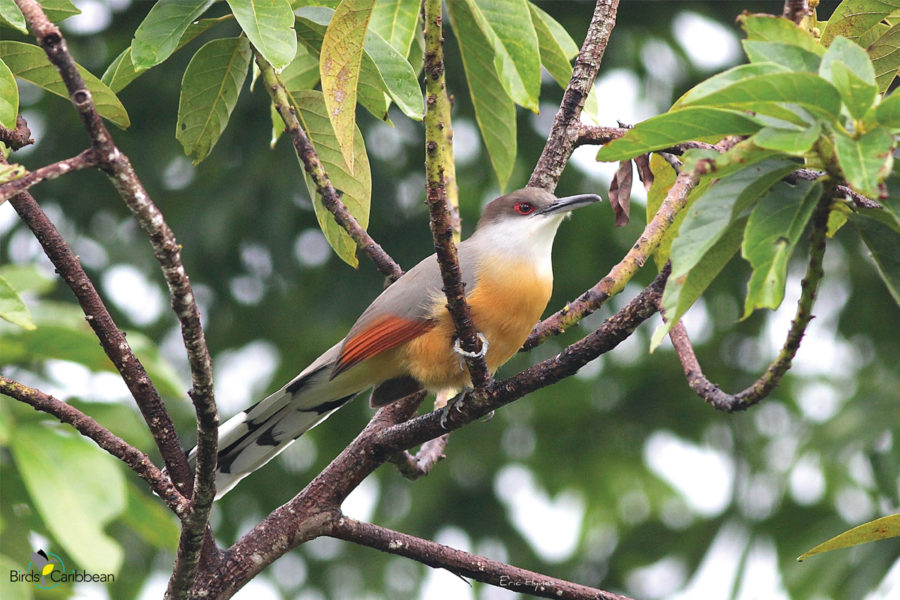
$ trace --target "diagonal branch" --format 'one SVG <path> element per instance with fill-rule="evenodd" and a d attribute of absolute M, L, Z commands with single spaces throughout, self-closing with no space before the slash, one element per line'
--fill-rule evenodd
<path fill-rule="evenodd" d="M 595 10 L 584 42 L 575 62 L 571 78 L 565 91 L 545 146 L 528 183 L 528 187 L 537 187 L 553 192 L 565 166 L 575 148 L 581 125 L 579 119 L 586 99 L 593 85 L 611 33 L 615 23 L 619 0 L 597 0 Z"/>
<path fill-rule="evenodd" d="M 153 492 L 161 498 L 176 515 L 182 516 L 188 513 L 189 507 L 188 501 L 175 487 L 171 480 L 153 464 L 148 456 L 111 432 L 92 418 L 74 407 L 51 396 L 0 375 L 0 393 L 31 406 L 36 410 L 52 415 L 62 422 L 71 425 L 84 436 L 94 441 L 99 447 L 125 463 L 130 469 L 147 482 Z"/>
<path fill-rule="evenodd" d="M 425 134 L 426 138 L 426 187 L 431 229 L 447 302 L 447 308 L 451 315 L 461 347 L 466 353 L 465 358 L 473 386 L 477 390 L 484 389 L 492 380 L 483 355 L 483 344 L 472 321 L 470 308 L 465 299 L 465 291 L 459 263 L 445 184 L 445 166 L 451 157 L 445 155 L 444 150 L 446 144 L 443 131 L 451 126 L 442 118 L 449 116 L 449 108 L 441 105 L 449 102 L 446 92 L 444 73 L 442 23 L 442 0 L 425 0 L 423 7 L 424 33 L 425 42 L 424 65 L 426 88 Z"/>
<path fill-rule="evenodd" d="M 424 539 L 371 524 L 341 516 L 334 520 L 326 532 L 329 536 L 377 549 L 389 553 L 410 558 L 433 568 L 442 568 L 461 577 L 468 577 L 480 582 L 532 596 L 566 600 L 630 600 L 625 596 L 584 586 L 513 566 L 481 556 L 473 554 Z"/>
<path fill-rule="evenodd" d="M 810 258 L 805 276 L 801 283 L 802 290 L 795 315 L 782 348 L 777 357 L 757 380 L 747 388 L 735 394 L 726 393 L 705 377 L 683 326 L 679 321 L 670 332 L 670 337 L 683 368 L 688 384 L 697 395 L 716 409 L 731 412 L 747 409 L 769 395 L 790 367 L 806 329 L 812 318 L 811 310 L 816 298 L 818 286 L 824 275 L 822 264 L 826 245 L 825 240 L 832 195 L 828 193 L 822 195 L 812 217 L 812 230 L 810 234 Z"/>
<path fill-rule="evenodd" d="M 10 196 L 27 190 L 43 181 L 55 179 L 70 172 L 97 167 L 99 163 L 95 150 L 90 148 L 71 158 L 59 161 L 27 173 L 19 178 L 0 185 L 0 204 L 6 201 Z"/>
<path fill-rule="evenodd" d="M 276 109 L 285 124 L 285 130 L 291 138 L 295 151 L 302 162 L 307 172 L 312 178 L 325 208 L 331 212 L 335 220 L 351 237 L 356 243 L 358 248 L 372 260 L 378 270 L 393 282 L 403 274 L 403 270 L 379 244 L 375 241 L 349 212 L 334 188 L 312 144 L 302 128 L 288 97 L 284 83 L 269 62 L 253 47 L 253 52 L 269 94 Z"/>

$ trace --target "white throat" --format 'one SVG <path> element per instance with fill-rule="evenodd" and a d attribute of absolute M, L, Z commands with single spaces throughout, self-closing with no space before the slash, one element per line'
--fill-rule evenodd
<path fill-rule="evenodd" d="M 567 213 L 555 215 L 535 215 L 524 218 L 508 218 L 491 224 L 476 231 L 470 238 L 470 243 L 478 246 L 480 251 L 487 255 L 498 255 L 531 263 L 534 267 L 537 275 L 552 280 L 552 247 L 557 230 Z"/>

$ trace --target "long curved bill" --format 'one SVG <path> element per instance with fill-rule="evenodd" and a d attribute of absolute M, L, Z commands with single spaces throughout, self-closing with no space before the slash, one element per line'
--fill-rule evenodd
<path fill-rule="evenodd" d="M 563 213 L 572 211 L 576 209 L 603 200 L 598 194 L 579 194 L 558 199 L 552 204 L 540 211 L 540 214 Z"/>

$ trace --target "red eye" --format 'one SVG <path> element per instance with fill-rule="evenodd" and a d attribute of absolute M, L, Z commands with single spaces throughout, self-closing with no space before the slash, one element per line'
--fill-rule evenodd
<path fill-rule="evenodd" d="M 528 215 L 534 212 L 535 208 L 531 203 L 522 201 L 523 202 L 517 202 L 513 207 L 516 212 L 522 215 Z"/>

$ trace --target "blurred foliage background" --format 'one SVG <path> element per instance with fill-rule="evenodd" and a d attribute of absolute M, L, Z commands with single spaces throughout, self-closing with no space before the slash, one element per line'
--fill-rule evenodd
<path fill-rule="evenodd" d="M 851 526 L 898 510 L 899 312 L 856 238 L 838 233 L 826 253 L 826 275 L 814 319 L 793 369 L 770 399 L 745 414 L 719 414 L 690 393 L 670 346 L 646 353 L 654 322 L 641 327 L 629 341 L 560 384 L 542 390 L 451 436 L 446 458 L 423 480 L 408 482 L 392 468 L 381 468 L 345 503 L 347 514 L 559 577 L 644 598 L 887 598 L 900 587 L 900 539 L 888 540 L 795 562 L 795 556 Z M 183 245 L 183 258 L 199 299 L 215 364 L 219 405 L 225 418 L 279 387 L 341 337 L 384 283 L 365 257 L 356 272 L 334 257 L 320 233 L 288 139 L 269 149 L 271 127 L 267 95 L 259 88 L 242 96 L 226 132 L 208 160 L 194 168 L 174 137 L 181 72 L 204 37 L 145 75 L 120 94 L 134 125 L 114 135 Z M 169 362 L 155 369 L 187 448 L 195 438 L 181 341 L 152 252 L 104 176 L 82 171 L 32 190 L 79 254 L 119 323 L 151 362 Z M 764 2 L 623 1 L 598 82 L 603 123 L 632 122 L 664 110 L 696 81 L 742 61 L 734 19 L 741 10 L 781 14 L 782 2 Z M 509 598 L 510 592 L 464 583 L 449 574 L 343 542 L 320 538 L 283 557 L 242 592 L 246 598 Z M 803 270 L 803 253 L 798 251 L 783 309 L 737 322 L 750 269 L 737 257 L 686 320 L 710 379 L 735 392 L 754 380 L 783 341 Z M 370 233 L 407 269 L 432 251 L 424 202 L 423 129 L 392 108 L 393 127 L 359 113 L 372 167 L 373 195 Z M 0 355 L 3 373 L 71 401 L 158 459 L 120 380 L 87 366 L 104 358 L 95 341 L 52 337 L 35 353 L 17 352 L 18 334 L 4 328 Z M 220 544 L 228 545 L 275 507 L 288 500 L 352 439 L 373 413 L 358 399 L 218 502 L 212 520 Z M 174 555 L 175 525 L 133 475 L 120 468 L 125 505 L 104 530 L 124 551 L 117 584 L 59 588 L 36 597 L 160 598 Z M 27 554 L 39 546 L 65 554 L 22 483 L 15 438 L 52 425 L 42 416 L 7 399 L 0 403 L 2 562 L 23 570 Z M 608 205 L 584 210 L 562 227 L 555 246 L 556 283 L 549 312 L 600 280 L 630 246 L 645 224 L 639 206 L 628 226 L 615 230 Z M 455 95 L 454 120 L 464 235 L 471 231 L 483 203 L 500 193 L 478 136 L 455 41 L 447 35 L 447 87 Z M 84 13 L 63 24 L 71 51 L 78 61 L 98 76 L 129 41 L 152 2 L 77 2 Z M 80 123 L 66 101 L 23 86 L 23 110 L 37 143 L 12 157 L 30 168 L 76 154 L 87 145 Z M 538 116 L 519 109 L 518 156 L 511 187 L 524 185 L 545 140 L 562 91 L 547 79 Z M 0 265 L 38 264 L 48 278 L 54 276 L 39 247 L 8 204 L 0 206 Z M 68 289 L 26 275 L 29 307 L 45 323 L 78 310 Z M 594 149 L 581 149 L 562 177 L 560 194 L 605 191 L 609 170 L 592 162 Z M 501 377 L 556 352 L 599 324 L 612 310 L 605 308 L 578 327 L 505 365 Z M 593 9 L 592 2 L 536 2 L 581 42 Z M 649 264 L 611 308 L 620 306 L 656 274 Z M 85 494 L 102 504 L 107 485 L 91 491 L 85 477 Z M 819 17 L 824 20 L 838 2 L 821 2 Z M 14 30 L 1 29 L 3 38 L 22 39 Z M 0 584 L 6 593 L 32 593 Z"/>

